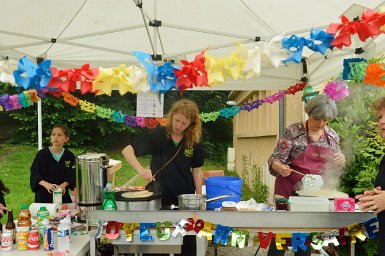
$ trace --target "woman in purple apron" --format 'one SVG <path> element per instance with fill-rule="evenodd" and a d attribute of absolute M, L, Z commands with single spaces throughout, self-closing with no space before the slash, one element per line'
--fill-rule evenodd
<path fill-rule="evenodd" d="M 311 99 L 305 106 L 305 111 L 308 116 L 308 120 L 295 123 L 286 128 L 283 134 L 278 140 L 277 145 L 268 161 L 270 174 L 276 176 L 275 187 L 275 197 L 282 197 L 287 198 L 300 188 L 303 177 L 307 174 L 311 174 L 322 175 L 326 168 L 331 171 L 338 171 L 345 165 L 345 157 L 341 152 L 339 146 L 339 138 L 335 131 L 327 126 L 328 121 L 335 119 L 338 112 L 335 102 L 326 95 L 320 95 Z M 268 255 L 284 255 L 285 250 L 276 250 L 275 241 L 273 240 L 269 249 Z M 305 252 L 300 249 L 295 255 L 310 255 L 310 248 Z"/>

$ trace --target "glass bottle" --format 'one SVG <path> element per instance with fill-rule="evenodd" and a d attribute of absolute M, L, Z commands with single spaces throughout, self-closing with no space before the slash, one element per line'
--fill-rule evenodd
<path fill-rule="evenodd" d="M 14 220 L 13 217 L 13 210 L 8 210 L 8 219 L 5 227 L 5 231 L 8 232 L 12 233 L 13 238 L 12 238 L 13 240 L 14 245 L 16 241 L 15 236 L 15 232 L 16 226 L 13 220 Z"/>

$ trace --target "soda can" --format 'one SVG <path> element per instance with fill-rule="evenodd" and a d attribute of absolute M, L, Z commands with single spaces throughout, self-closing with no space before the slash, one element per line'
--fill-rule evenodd
<path fill-rule="evenodd" d="M 13 241 L 13 237 L 14 239 L 12 232 L 3 232 L 1 235 L 1 245 L 2 251 L 11 251 L 12 249 Z"/>
<path fill-rule="evenodd" d="M 49 251 L 54 250 L 54 244 L 53 227 L 51 226 L 48 226 L 44 227 L 44 235 L 43 237 L 44 251 Z"/>
<path fill-rule="evenodd" d="M 24 232 L 18 232 L 17 235 L 17 249 L 21 251 L 29 249 L 28 248 L 28 232 L 22 231 Z"/>
<path fill-rule="evenodd" d="M 36 230 L 30 230 L 28 234 L 28 250 L 38 250 L 40 246 L 39 236 L 39 232 Z"/>

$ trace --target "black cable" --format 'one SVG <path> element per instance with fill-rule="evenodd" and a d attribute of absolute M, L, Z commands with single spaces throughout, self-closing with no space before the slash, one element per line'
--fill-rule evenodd
<path fill-rule="evenodd" d="M 257 255 L 260 249 L 260 245 L 257 249 L 257 250 L 254 255 L 254 256 L 258 256 Z"/>

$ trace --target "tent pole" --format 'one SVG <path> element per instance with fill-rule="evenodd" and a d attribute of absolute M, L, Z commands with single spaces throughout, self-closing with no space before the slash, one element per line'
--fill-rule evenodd
<path fill-rule="evenodd" d="M 39 100 L 37 104 L 38 118 L 38 150 L 41 150 L 42 148 L 42 109 L 41 100 Z"/>

